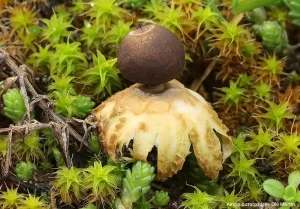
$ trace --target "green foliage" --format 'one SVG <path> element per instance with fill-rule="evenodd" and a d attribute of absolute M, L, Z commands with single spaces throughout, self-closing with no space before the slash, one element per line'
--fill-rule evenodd
<path fill-rule="evenodd" d="M 228 87 L 222 87 L 220 90 L 224 93 L 219 101 L 220 102 L 224 103 L 226 105 L 230 106 L 234 105 L 237 106 L 240 102 L 246 90 L 245 88 L 239 88 L 238 86 L 238 82 L 230 81 L 230 86 Z"/>
<path fill-rule="evenodd" d="M 6 192 L 2 191 L 0 195 L 0 205 L 2 205 L 2 209 L 18 209 L 21 204 L 21 200 L 23 199 L 24 195 L 18 193 L 17 189 L 10 189 L 8 187 Z"/>
<path fill-rule="evenodd" d="M 124 5 L 127 7 L 129 7 L 135 10 L 140 9 L 149 1 L 147 0 L 124 0 Z"/>
<path fill-rule="evenodd" d="M 274 197 L 276 197 L 282 199 L 287 203 L 293 203 L 300 202 L 300 191 L 297 189 L 300 183 L 300 172 L 298 171 L 294 171 L 289 175 L 288 182 L 288 186 L 284 187 L 282 183 L 274 179 L 269 179 L 263 182 L 263 190 L 264 188 L 265 192 Z M 288 204 L 285 205 L 288 206 Z"/>
<path fill-rule="evenodd" d="M 57 147 L 53 147 L 52 149 L 52 153 L 53 153 L 55 159 L 58 166 L 64 166 L 65 164 L 62 154 L 58 149 Z"/>
<path fill-rule="evenodd" d="M 146 13 L 151 17 L 155 16 L 158 13 L 164 10 L 164 7 L 168 6 L 167 5 L 165 1 L 161 0 L 150 0 L 145 6 L 143 10 Z"/>
<path fill-rule="evenodd" d="M 101 27 L 102 29 L 103 27 L 103 32 L 107 32 L 106 28 L 111 26 L 111 24 L 119 19 L 121 19 L 123 15 L 128 15 L 127 11 L 116 5 L 116 0 L 93 0 L 95 1 L 91 2 L 91 6 L 87 12 L 86 14 L 92 19 L 96 19 L 96 25 Z"/>
<path fill-rule="evenodd" d="M 91 113 L 93 106 L 94 108 L 95 103 L 93 101 L 92 102 L 90 97 L 82 96 L 77 96 L 73 103 L 72 104 L 75 110 L 75 111 L 74 115 L 80 117 L 78 118 L 83 118 L 87 116 L 90 112 Z"/>
<path fill-rule="evenodd" d="M 19 89 L 15 88 L 13 89 L 8 89 L 6 93 L 3 95 L 4 111 L 4 115 L 10 119 L 15 123 L 19 122 L 23 117 L 26 111 L 26 108 L 23 95 L 22 94 Z"/>
<path fill-rule="evenodd" d="M 71 95 L 69 92 L 65 92 L 55 91 L 54 93 L 53 91 L 54 99 L 55 111 L 69 118 L 71 118 L 74 114 L 75 110 L 76 111 L 72 104 L 75 101 L 76 97 Z"/>
<path fill-rule="evenodd" d="M 51 58 L 50 76 L 51 75 L 59 75 L 63 74 L 65 75 L 69 75 L 76 72 L 77 71 L 87 68 L 88 64 L 84 53 L 81 52 L 81 48 L 80 47 L 81 43 L 79 42 L 75 42 L 71 43 L 68 41 L 65 43 L 59 43 L 54 45 L 55 49 L 55 52 Z"/>
<path fill-rule="evenodd" d="M 55 44 L 59 42 L 59 41 L 63 41 L 64 38 L 69 36 L 68 28 L 69 29 L 73 27 L 70 20 L 68 20 L 63 16 L 58 16 L 55 12 L 51 17 L 50 19 L 42 19 L 42 22 L 47 26 L 43 28 L 42 35 L 46 39 L 52 44 Z"/>
<path fill-rule="evenodd" d="M 220 199 L 221 204 L 220 205 L 220 209 L 240 209 L 240 206 L 238 206 L 239 202 L 240 204 L 244 198 L 245 197 L 242 197 L 237 194 L 236 195 L 234 190 L 230 193 L 224 189 L 224 194 Z"/>
<path fill-rule="evenodd" d="M 236 179 L 234 183 L 234 185 L 236 184 L 240 184 L 240 190 L 242 190 L 246 183 L 248 187 L 249 185 L 249 183 L 254 180 L 256 180 L 256 179 L 259 174 L 255 167 L 253 166 L 256 160 L 254 159 L 250 159 L 248 160 L 245 155 L 241 155 L 234 157 L 236 156 L 231 157 L 232 163 L 234 163 L 229 165 L 232 169 L 232 171 L 227 175 L 230 177 L 232 177 Z"/>
<path fill-rule="evenodd" d="M 243 27 L 243 26 L 238 24 L 240 20 L 238 16 L 236 18 L 229 22 L 223 20 L 220 25 L 217 29 L 216 31 L 213 31 L 215 40 L 212 44 L 213 47 L 219 49 L 220 51 L 220 56 L 228 56 L 229 54 L 233 55 L 234 54 L 240 56 L 243 50 L 243 46 L 247 44 L 251 38 L 251 35 L 249 31 L 244 28 Z"/>
<path fill-rule="evenodd" d="M 295 115 L 291 113 L 289 109 L 288 108 L 288 102 L 284 102 L 279 104 L 275 104 L 274 102 L 270 101 L 266 101 L 269 105 L 268 109 L 267 107 L 263 108 L 268 112 L 260 116 L 258 116 L 266 119 L 266 124 L 268 124 L 270 128 L 275 127 L 276 129 L 277 130 L 283 127 L 283 120 L 286 119 L 290 119 L 295 117 Z"/>
<path fill-rule="evenodd" d="M 149 203 L 151 202 L 147 200 L 145 196 L 143 196 L 135 203 L 134 208 L 141 209 L 147 209 L 156 208 L 154 207 Z"/>
<path fill-rule="evenodd" d="M 83 81 L 85 86 L 94 86 L 93 93 L 96 95 L 106 96 L 107 94 L 111 95 L 112 93 L 112 89 L 115 88 L 120 88 L 121 84 L 120 80 L 118 76 L 119 72 L 119 70 L 115 67 L 117 60 L 116 58 L 107 60 L 101 52 L 97 50 L 97 55 L 93 54 L 93 67 L 85 71 L 82 76 L 83 77 Z"/>
<path fill-rule="evenodd" d="M 250 182 L 249 187 L 249 191 L 246 197 L 248 201 L 249 200 L 252 201 L 261 202 L 263 200 L 264 196 L 262 190 L 262 186 L 260 182 L 259 183 L 255 181 L 251 181 L 253 182 Z"/>
<path fill-rule="evenodd" d="M 258 7 L 260 8 L 253 9 L 253 10 L 248 12 L 247 15 L 247 16 L 250 20 L 256 24 L 260 24 L 259 25 L 263 24 L 264 21 L 266 21 L 267 17 L 266 9 L 263 7 Z"/>
<path fill-rule="evenodd" d="M 216 197 L 209 195 L 205 192 L 201 192 L 197 187 L 193 187 L 195 188 L 195 192 L 193 193 L 184 193 L 181 197 L 186 200 L 181 203 L 180 208 L 197 209 L 214 209 L 217 205 L 217 201 Z"/>
<path fill-rule="evenodd" d="M 27 30 L 29 26 L 35 24 L 36 22 L 36 13 L 32 10 L 27 7 L 23 4 L 19 4 L 18 6 L 10 7 L 9 6 L 8 11 L 10 14 L 9 21 L 11 28 L 12 26 L 12 31 L 13 33 L 17 31 L 21 37 L 22 36 L 24 35 L 26 28 Z"/>
<path fill-rule="evenodd" d="M 171 4 L 171 7 L 167 6 L 164 7 L 163 10 L 159 10 L 154 13 L 154 17 L 153 20 L 156 21 L 161 25 L 168 29 L 174 33 L 179 37 L 183 37 L 184 33 L 184 29 L 183 31 L 184 26 L 188 26 L 190 24 L 188 20 L 186 18 L 186 14 L 182 11 L 181 6 L 179 6 L 176 8 L 174 4 Z"/>
<path fill-rule="evenodd" d="M 26 61 L 34 67 L 34 69 L 37 69 L 42 72 L 45 73 L 47 72 L 48 68 L 50 68 L 50 62 L 51 58 L 53 55 L 53 51 L 50 50 L 51 45 L 47 45 L 44 47 L 40 45 L 38 45 L 38 52 L 36 52 L 30 55 L 30 58 Z"/>
<path fill-rule="evenodd" d="M 46 204 L 42 201 L 41 202 L 40 198 L 35 197 L 30 194 L 29 195 L 29 196 L 25 198 L 25 199 L 21 201 L 22 205 L 17 208 L 20 209 L 47 209 L 47 208 Z"/>
<path fill-rule="evenodd" d="M 88 3 L 87 3 L 83 0 L 73 0 L 72 3 L 73 4 L 71 8 L 70 7 L 70 11 L 76 15 L 81 14 L 83 14 L 86 10 L 88 7 Z"/>
<path fill-rule="evenodd" d="M 274 153 L 272 154 L 273 160 L 274 158 L 275 163 L 285 160 L 289 161 L 289 159 L 296 157 L 296 156 L 299 152 L 299 150 L 298 146 L 300 146 L 300 137 L 297 132 L 294 132 L 294 133 L 290 135 L 282 134 L 279 135 L 278 140 L 275 141 L 273 145 L 275 149 Z"/>
<path fill-rule="evenodd" d="M 154 169 L 151 165 L 145 162 L 138 161 L 138 162 L 133 165 L 132 170 L 128 169 L 126 171 L 126 176 L 123 180 L 121 198 L 120 200 L 118 197 L 114 203 L 114 207 L 119 209 L 120 208 L 132 208 L 132 204 L 136 202 L 144 195 L 150 190 L 150 184 L 154 179 L 155 178 Z"/>
<path fill-rule="evenodd" d="M 169 198 L 168 192 L 159 191 L 155 191 L 155 192 L 152 202 L 155 206 L 164 207 L 162 206 L 167 206 L 169 201 L 170 201 L 170 196 Z"/>
<path fill-rule="evenodd" d="M 61 76 L 53 75 L 51 78 L 55 81 L 48 85 L 48 90 L 56 92 L 55 91 L 63 92 L 61 93 L 65 94 L 69 93 L 73 95 L 76 94 L 75 90 L 73 87 L 72 81 L 74 80 L 75 76 L 68 76 L 64 74 L 60 75 Z M 52 94 L 55 96 L 55 93 Z"/>
<path fill-rule="evenodd" d="M 25 158 L 26 162 L 27 161 L 33 160 L 34 161 L 43 157 L 44 157 L 44 155 L 42 151 L 42 147 L 41 140 L 37 131 L 34 131 L 27 135 L 24 139 L 20 138 L 17 139 L 17 144 L 14 144 L 15 148 L 14 146 L 13 153 L 16 155 L 20 158 Z"/>
<path fill-rule="evenodd" d="M 2 159 L 6 156 L 8 143 L 8 136 L 2 135 L 0 135 L 0 156 Z"/>
<path fill-rule="evenodd" d="M 91 204 L 89 204 L 84 207 L 80 209 L 97 209 L 95 205 Z"/>
<path fill-rule="evenodd" d="M 271 21 L 265 21 L 262 25 L 261 29 L 260 30 L 260 34 L 262 38 L 262 43 L 264 47 L 268 50 L 272 52 L 279 52 L 283 50 L 288 44 L 288 40 L 286 32 L 277 22 Z"/>
<path fill-rule="evenodd" d="M 97 136 L 93 135 L 90 137 L 90 141 L 89 142 L 91 150 L 96 153 L 99 153 L 100 151 L 99 138 L 98 140 Z"/>
<path fill-rule="evenodd" d="M 74 200 L 75 197 L 78 201 L 82 196 L 82 191 L 83 185 L 82 183 L 83 179 L 83 175 L 81 169 L 76 168 L 72 166 L 69 170 L 67 167 L 61 167 L 57 172 L 56 170 L 56 175 L 54 180 L 52 183 L 53 186 L 56 191 L 56 193 L 60 195 L 62 201 L 70 205 Z"/>
<path fill-rule="evenodd" d="M 273 144 L 272 140 L 274 136 L 273 135 L 269 129 L 265 130 L 261 127 L 259 127 L 258 132 L 257 134 L 251 134 L 251 141 L 248 142 L 248 146 L 250 151 L 256 156 L 260 156 L 261 158 L 269 156 L 271 152 L 271 148 L 273 145 Z"/>
<path fill-rule="evenodd" d="M 117 24 L 113 25 L 108 32 L 104 35 L 103 40 L 104 45 L 106 45 L 107 44 L 110 48 L 112 53 L 113 52 L 114 52 L 116 48 L 116 46 L 120 45 L 121 42 L 126 35 L 130 32 L 130 28 L 132 24 L 131 22 L 126 22 L 119 20 Z"/>
<path fill-rule="evenodd" d="M 23 181 L 24 180 L 28 180 L 33 179 L 33 174 L 34 170 L 36 167 L 35 165 L 30 162 L 26 162 L 22 161 L 18 163 L 17 162 L 16 169 L 16 174 L 19 179 Z"/>
<path fill-rule="evenodd" d="M 97 47 L 101 45 L 101 42 L 103 38 L 102 31 L 103 29 L 93 21 L 89 22 L 88 21 L 84 21 L 84 26 L 85 27 L 81 28 L 80 41 L 83 41 L 85 47 L 86 46 L 89 48 L 99 48 Z"/>
<path fill-rule="evenodd" d="M 273 56 L 269 56 L 265 58 L 262 58 L 261 61 L 260 65 L 258 69 L 259 70 L 258 73 L 259 74 L 261 75 L 261 78 L 268 77 L 269 79 L 274 81 L 277 82 L 279 81 L 279 75 L 282 75 L 283 73 L 284 64 L 282 60 L 278 60 L 274 54 Z"/>
<path fill-rule="evenodd" d="M 234 139 L 233 140 L 234 146 L 234 150 L 232 154 L 233 157 L 235 153 L 236 153 L 240 155 L 246 155 L 248 158 L 250 155 L 250 148 L 249 144 L 245 142 L 245 136 L 246 138 L 245 134 L 241 133 L 239 133 L 239 135 Z"/>
<path fill-rule="evenodd" d="M 255 90 L 254 95 L 255 95 L 261 99 L 268 99 L 270 98 L 270 94 L 272 89 L 272 86 L 271 85 L 266 83 L 262 81 L 261 80 L 260 84 L 258 84 L 254 85 Z"/>
<path fill-rule="evenodd" d="M 220 21 L 220 16 L 212 10 L 210 6 L 209 5 L 204 8 L 202 7 L 199 8 L 199 9 L 192 13 L 192 20 L 195 20 L 197 25 L 197 31 L 196 40 L 199 39 L 199 38 L 205 31 L 213 29 Z"/>
<path fill-rule="evenodd" d="M 248 74 L 242 73 L 244 74 L 241 74 L 239 78 L 237 83 L 239 88 L 240 87 L 246 88 L 250 86 L 252 82 L 252 77 L 247 75 Z"/>
<path fill-rule="evenodd" d="M 276 0 L 252 0 L 253 1 L 246 1 L 239 4 L 235 5 L 234 11 L 235 15 L 239 14 L 240 13 L 248 11 L 261 7 L 271 4 L 275 4 Z M 279 0 L 277 0 L 277 1 L 281 1 Z"/>
<path fill-rule="evenodd" d="M 102 166 L 101 162 L 94 162 L 94 165 L 89 167 L 85 169 L 84 174 L 84 185 L 85 189 L 90 191 L 90 197 L 91 197 L 90 201 L 92 202 L 97 200 L 101 200 L 101 202 L 111 200 L 111 198 L 115 198 L 115 190 L 117 189 L 118 177 L 113 173 L 116 168 L 115 166 L 105 165 L 107 166 Z"/>
<path fill-rule="evenodd" d="M 300 26 L 300 5 L 299 1 L 295 0 L 284 0 L 285 4 L 288 6 L 291 11 L 289 12 L 289 16 L 292 17 L 293 20 L 292 23 L 298 26 Z"/>

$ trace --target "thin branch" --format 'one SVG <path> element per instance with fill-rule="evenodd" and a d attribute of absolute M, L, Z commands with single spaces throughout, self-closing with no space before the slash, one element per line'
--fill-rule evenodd
<path fill-rule="evenodd" d="M 214 68 L 217 62 L 217 59 L 213 59 L 213 60 L 208 66 L 202 76 L 198 79 L 197 79 L 192 83 L 191 88 L 193 91 L 197 91 L 205 79 L 207 78 Z"/>
<path fill-rule="evenodd" d="M 4 48 L 0 48 L 0 60 L 4 60 L 3 61 L 19 78 L 23 76 L 24 84 L 29 93 L 34 97 L 38 97 L 39 95 L 33 87 L 29 80 L 27 76 L 28 75 L 24 76 L 24 71 L 23 71 L 19 68 L 11 57 L 6 51 Z M 64 126 L 66 123 L 64 119 L 49 108 L 46 102 L 42 101 L 41 100 L 38 104 L 39 107 L 48 113 L 51 120 L 61 124 Z M 88 143 L 84 141 L 82 136 L 75 131 L 72 127 L 68 127 L 69 131 L 69 132 L 74 138 L 85 146 L 89 149 L 90 149 Z M 29 69 L 26 65 L 24 68 Z"/>

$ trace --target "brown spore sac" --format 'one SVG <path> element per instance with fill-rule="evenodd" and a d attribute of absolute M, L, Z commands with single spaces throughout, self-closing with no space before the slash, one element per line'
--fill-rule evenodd
<path fill-rule="evenodd" d="M 118 61 L 118 67 L 125 78 L 133 82 L 150 85 L 158 85 L 169 81 L 177 77 L 184 67 L 185 56 L 184 47 L 180 40 L 169 30 L 159 25 L 148 25 L 139 27 L 135 30 L 130 32 L 123 40 L 119 48 L 117 57 Z"/>

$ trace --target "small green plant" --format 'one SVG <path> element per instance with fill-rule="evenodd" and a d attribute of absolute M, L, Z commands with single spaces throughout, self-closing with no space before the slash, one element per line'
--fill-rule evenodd
<path fill-rule="evenodd" d="M 25 136 L 25 138 L 24 139 L 20 138 L 16 139 L 17 142 L 18 143 L 13 145 L 17 147 L 14 147 L 13 153 L 20 158 L 24 158 L 27 161 L 33 160 L 34 161 L 43 157 L 44 157 L 42 150 L 42 147 L 41 140 L 37 131 L 35 131 Z"/>
<path fill-rule="evenodd" d="M 224 94 L 221 95 L 221 100 L 220 98 L 219 102 L 223 103 L 228 106 L 232 106 L 233 105 L 238 106 L 246 90 L 247 89 L 238 87 L 238 82 L 230 81 L 230 86 L 228 87 L 223 87 L 220 89 Z"/>
<path fill-rule="evenodd" d="M 85 2 L 85 0 L 73 0 L 72 3 L 73 4 L 71 8 L 70 9 L 71 12 L 75 15 L 81 14 L 85 12 L 88 7 L 88 3 Z"/>
<path fill-rule="evenodd" d="M 55 12 L 51 17 L 50 19 L 42 19 L 42 22 L 47 26 L 43 28 L 42 35 L 46 39 L 52 44 L 60 43 L 59 42 L 60 40 L 61 42 L 64 38 L 69 36 L 68 28 L 69 29 L 73 27 L 70 20 L 68 20 L 63 16 L 58 16 Z"/>
<path fill-rule="evenodd" d="M 204 8 L 202 7 L 199 8 L 199 9 L 192 13 L 192 20 L 194 20 L 196 22 L 197 26 L 197 32 L 195 40 L 196 39 L 197 41 L 200 37 L 205 31 L 213 29 L 220 21 L 220 16 L 212 10 L 210 6 L 209 5 Z"/>
<path fill-rule="evenodd" d="M 119 74 L 119 70 L 117 69 L 115 65 L 116 65 L 117 59 L 115 58 L 107 60 L 101 52 L 97 50 L 97 55 L 93 54 L 93 67 L 85 71 L 82 76 L 84 79 L 84 85 L 87 86 L 95 86 L 93 93 L 96 95 L 104 96 L 111 95 L 112 93 L 112 89 L 115 88 L 119 88 L 121 87 L 121 83 L 118 74 Z"/>
<path fill-rule="evenodd" d="M 50 76 L 51 75 L 62 75 L 60 74 L 68 75 L 73 74 L 77 71 L 87 68 L 88 64 L 85 55 L 81 50 L 80 46 L 81 44 L 80 42 L 76 42 L 70 43 L 69 40 L 67 42 L 55 44 L 54 46 L 55 48 L 55 52 L 51 58 Z"/>
<path fill-rule="evenodd" d="M 285 206 L 280 207 L 280 209 L 289 209 L 291 205 L 293 207 L 295 203 L 300 202 L 300 191 L 298 191 L 298 187 L 300 183 L 300 171 L 295 171 L 291 173 L 290 174 L 288 178 L 288 186 L 284 187 L 282 183 L 277 180 L 273 179 L 269 179 L 263 182 L 263 188 L 265 192 L 274 197 L 284 200 Z"/>
<path fill-rule="evenodd" d="M 275 103 L 271 101 L 266 101 L 269 105 L 269 107 L 268 108 L 264 107 L 264 109 L 268 112 L 259 116 L 257 116 L 266 119 L 266 123 L 268 124 L 270 128 L 276 128 L 277 131 L 282 128 L 283 128 L 283 123 L 284 119 L 291 119 L 295 117 L 295 115 L 291 113 L 289 109 L 288 108 L 288 102 L 285 102 L 278 104 Z"/>
<path fill-rule="evenodd" d="M 18 207 L 18 209 L 46 209 L 48 208 L 44 202 L 40 200 L 40 198 L 35 197 L 30 194 L 29 195 L 29 196 L 22 200 L 21 201 L 21 206 Z"/>
<path fill-rule="evenodd" d="M 262 81 L 261 80 L 260 84 L 258 84 L 254 85 L 255 90 L 254 95 L 261 99 L 269 99 L 270 97 L 271 92 L 272 88 L 272 86 L 271 85 L 266 83 Z"/>
<path fill-rule="evenodd" d="M 134 202 L 135 203 L 136 202 L 144 195 L 150 190 L 150 184 L 153 180 L 155 178 L 154 169 L 151 165 L 145 162 L 138 161 L 138 162 L 133 165 L 132 170 L 128 169 L 126 171 L 126 176 L 123 180 L 121 196 L 121 199 L 117 198 L 114 203 L 114 207 L 118 209 L 121 208 L 132 208 Z"/>
<path fill-rule="evenodd" d="M 0 135 L 0 158 L 2 158 L 2 159 L 6 156 L 8 143 L 8 136 L 4 135 Z"/>
<path fill-rule="evenodd" d="M 285 160 L 288 161 L 291 159 L 295 158 L 299 152 L 298 146 L 300 146 L 300 137 L 297 132 L 292 133 L 294 134 L 288 135 L 284 134 L 280 134 L 278 137 L 278 140 L 275 141 L 273 145 L 275 149 L 273 154 L 272 155 L 273 160 L 274 158 L 275 163 Z"/>
<path fill-rule="evenodd" d="M 75 76 L 68 76 L 64 74 L 63 74 L 59 76 L 58 75 L 54 75 L 51 77 L 54 81 L 49 85 L 48 86 L 48 90 L 53 91 L 53 92 L 58 91 L 62 93 L 62 94 L 66 94 L 68 93 L 74 95 L 77 93 L 73 87 L 73 83 L 72 82 L 75 78 Z M 49 94 L 55 97 L 55 95 L 57 93 L 51 93 Z"/>
<path fill-rule="evenodd" d="M 30 55 L 30 57 L 27 61 L 28 63 L 34 67 L 34 69 L 38 69 L 40 72 L 44 74 L 47 73 L 47 72 L 50 67 L 50 62 L 51 58 L 53 55 L 53 51 L 50 50 L 51 45 L 47 45 L 44 47 L 40 45 L 38 45 L 38 52 L 36 52 Z"/>
<path fill-rule="evenodd" d="M 272 52 L 279 52 L 286 48 L 288 44 L 288 40 L 286 32 L 277 22 L 271 21 L 265 21 L 262 25 L 259 32 L 262 38 L 262 43 L 264 47 L 268 50 Z"/>
<path fill-rule="evenodd" d="M 152 200 L 152 203 L 156 206 L 160 207 L 167 206 L 169 201 L 170 201 L 170 196 L 169 198 L 168 192 L 159 191 L 155 191 L 154 196 Z"/>
<path fill-rule="evenodd" d="M 237 16 L 232 21 L 228 22 L 224 20 L 223 20 L 219 27 L 214 32 L 213 30 L 214 35 L 213 35 L 215 39 L 213 41 L 211 45 L 215 48 L 219 49 L 220 53 L 219 57 L 220 56 L 226 56 L 230 55 L 228 54 L 241 56 L 243 50 L 243 46 L 247 44 L 251 39 L 251 35 L 249 31 L 244 28 L 243 25 L 239 25 L 240 19 L 241 18 Z"/>
<path fill-rule="evenodd" d="M 180 208 L 191 209 L 213 209 L 218 205 L 216 197 L 210 195 L 205 192 L 203 192 L 196 187 L 193 188 L 195 188 L 195 192 L 193 193 L 184 193 L 181 197 L 185 200 L 181 203 Z"/>
<path fill-rule="evenodd" d="M 96 153 L 99 153 L 100 151 L 99 138 L 98 140 L 97 136 L 93 135 L 90 137 L 90 141 L 89 142 L 91 150 Z"/>
<path fill-rule="evenodd" d="M 91 99 L 90 97 L 82 96 L 77 96 L 73 103 L 72 104 L 74 108 L 75 112 L 74 115 L 80 118 L 84 118 L 85 117 L 90 113 L 91 113 L 92 109 L 93 108 L 95 104 Z"/>
<path fill-rule="evenodd" d="M 84 27 L 82 28 L 81 29 L 80 41 L 82 41 L 84 46 L 86 46 L 89 48 L 99 48 L 101 45 L 103 37 L 102 32 L 103 29 L 93 21 L 84 21 Z"/>
<path fill-rule="evenodd" d="M 171 4 L 170 8 L 169 6 L 164 7 L 163 10 L 155 12 L 153 20 L 158 22 L 161 25 L 165 27 L 174 33 L 179 37 L 182 38 L 183 36 L 183 39 L 185 34 L 184 27 L 185 27 L 189 25 L 189 21 L 186 18 L 186 14 L 182 11 L 181 6 L 179 6 L 176 8 L 174 4 Z"/>
<path fill-rule="evenodd" d="M 259 127 L 258 132 L 257 134 L 250 134 L 251 139 L 248 143 L 249 149 L 255 156 L 260 156 L 261 158 L 269 156 L 271 153 L 271 149 L 273 145 L 273 141 L 272 140 L 274 136 L 274 135 L 269 129 L 265 130 L 261 127 Z"/>
<path fill-rule="evenodd" d="M 149 1 L 147 0 L 123 0 L 124 3 L 123 4 L 127 7 L 129 7 L 135 10 L 140 9 Z"/>
<path fill-rule="evenodd" d="M 89 190 L 90 195 L 89 196 L 90 201 L 93 202 L 97 200 L 101 200 L 101 202 L 110 202 L 112 198 L 115 198 L 115 190 L 117 189 L 118 177 L 113 173 L 116 168 L 117 167 L 109 165 L 103 166 L 102 166 L 101 162 L 94 162 L 94 165 L 89 167 L 84 170 L 84 184 L 85 190 Z"/>
<path fill-rule="evenodd" d="M 293 24 L 298 25 L 296 26 L 300 26 L 300 5 L 299 1 L 295 0 L 284 0 L 285 4 L 292 10 L 289 12 L 289 16 L 293 18 Z"/>
<path fill-rule="evenodd" d="M 220 198 L 220 203 L 221 201 L 220 208 L 221 209 L 240 209 L 240 206 L 237 205 L 242 202 L 242 200 L 246 197 L 241 196 L 237 194 L 236 195 L 234 190 L 230 193 L 224 189 L 223 191 L 223 195 Z"/>
<path fill-rule="evenodd" d="M 80 209 L 97 209 L 97 207 L 96 206 L 92 204 L 89 204 L 84 207 Z"/>
<path fill-rule="evenodd" d="M 96 25 L 101 27 L 102 29 L 103 27 L 103 32 L 107 32 L 106 28 L 111 26 L 112 23 L 122 18 L 122 16 L 128 15 L 127 11 L 116 5 L 116 0 L 95 0 L 90 3 L 90 7 L 91 6 L 88 10 L 86 14 L 92 19 L 95 19 L 96 23 Z"/>
<path fill-rule="evenodd" d="M 55 111 L 58 113 L 62 114 L 62 115 L 67 117 L 70 118 L 74 115 L 75 110 L 73 106 L 72 105 L 76 98 L 76 97 L 72 95 L 68 92 L 66 92 L 54 91 L 53 94 L 54 101 L 53 102 L 55 106 Z"/>
<path fill-rule="evenodd" d="M 167 5 L 165 1 L 161 0 L 150 0 L 145 6 L 143 10 L 144 12 L 148 14 L 150 18 L 154 17 L 154 16 L 158 14 L 156 13 L 162 12 Z"/>
<path fill-rule="evenodd" d="M 32 25 L 36 24 L 36 14 L 33 10 L 28 8 L 25 4 L 19 4 L 13 7 L 8 7 L 8 12 L 10 13 L 9 20 L 10 24 L 12 28 L 12 32 L 18 32 L 20 36 L 26 35 L 25 34 L 25 30 L 28 29 L 29 26 Z"/>
<path fill-rule="evenodd" d="M 83 177 L 82 170 L 78 168 L 76 168 L 72 166 L 69 170 L 67 167 L 61 167 L 56 173 L 55 179 L 52 183 L 53 186 L 56 191 L 56 193 L 60 195 L 62 201 L 70 205 L 74 200 L 75 197 L 78 201 L 81 197 L 82 199 Z"/>
<path fill-rule="evenodd" d="M 3 95 L 4 109 L 4 115 L 9 118 L 15 123 L 19 122 L 23 117 L 26 111 L 26 108 L 23 95 L 22 94 L 19 89 L 15 88 L 13 89 L 8 89 L 6 93 Z"/>
<path fill-rule="evenodd" d="M 240 134 L 233 140 L 234 146 L 234 150 L 232 154 L 232 156 L 235 156 L 235 154 L 242 155 L 246 155 L 248 158 L 250 155 L 250 148 L 249 143 L 246 143 L 245 140 L 246 135 L 242 133 L 238 133 Z"/>
<path fill-rule="evenodd" d="M 21 204 L 21 202 L 24 197 L 24 195 L 18 193 L 17 189 L 10 189 L 8 187 L 6 192 L 2 191 L 0 195 L 0 205 L 2 205 L 2 209 L 18 209 Z"/>
<path fill-rule="evenodd" d="M 16 169 L 16 173 L 17 177 L 21 180 L 28 180 L 33 179 L 33 174 L 34 170 L 36 167 L 35 165 L 30 162 L 26 162 L 22 161 L 18 163 L 17 162 Z"/>
<path fill-rule="evenodd" d="M 130 28 L 132 24 L 131 22 L 126 22 L 119 20 L 117 24 L 113 25 L 109 31 L 104 35 L 103 40 L 103 45 L 107 45 L 110 47 L 111 51 L 111 52 L 115 52 L 116 46 L 120 45 L 121 42 L 126 35 L 130 32 Z"/>
<path fill-rule="evenodd" d="M 254 159 L 250 159 L 248 160 L 245 155 L 241 154 L 242 155 L 231 157 L 231 159 L 233 164 L 229 164 L 229 165 L 232 169 L 232 170 L 228 175 L 228 177 L 231 177 L 235 178 L 233 185 L 239 184 L 241 185 L 240 190 L 241 191 L 244 187 L 246 183 L 247 185 L 245 186 L 249 186 L 249 182 L 253 181 L 251 180 L 256 180 L 259 174 L 255 167 L 253 166 L 256 160 Z"/>

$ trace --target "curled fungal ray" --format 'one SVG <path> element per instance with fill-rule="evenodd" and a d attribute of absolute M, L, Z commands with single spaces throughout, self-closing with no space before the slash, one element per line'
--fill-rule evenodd
<path fill-rule="evenodd" d="M 97 107 L 93 112 L 96 118 L 98 126 L 100 130 L 100 139 L 106 150 L 113 160 L 117 160 L 118 155 L 115 153 L 120 153 L 123 146 L 128 146 L 130 141 L 133 139 L 133 145 L 130 154 L 134 159 L 139 160 L 146 161 L 148 155 L 154 146 L 157 148 L 157 179 L 163 181 L 177 173 L 182 167 L 192 145 L 198 164 L 204 171 L 207 177 L 212 178 L 218 177 L 219 171 L 222 170 L 222 163 L 231 153 L 233 149 L 233 145 L 230 137 L 226 134 L 228 129 L 218 117 L 216 113 L 208 102 L 198 94 L 186 88 L 175 79 L 165 84 L 165 90 L 158 94 L 153 94 L 145 92 L 141 90 L 141 84 L 136 84 L 114 95 Z M 221 135 L 221 143 L 217 136 L 216 132 Z"/>

